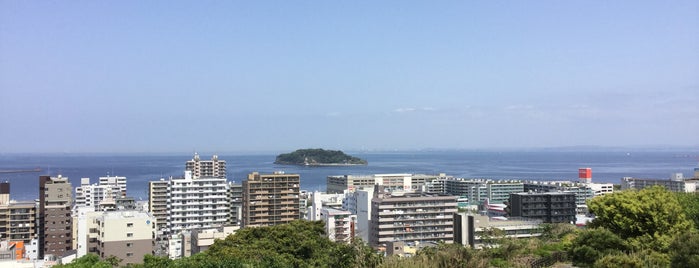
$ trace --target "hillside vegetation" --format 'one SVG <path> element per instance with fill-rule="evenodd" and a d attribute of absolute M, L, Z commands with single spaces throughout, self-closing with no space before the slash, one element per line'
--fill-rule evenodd
<path fill-rule="evenodd" d="M 339 150 L 309 149 L 301 149 L 290 153 L 281 154 L 276 157 L 275 164 L 305 165 L 309 165 L 313 166 L 318 165 L 366 165 L 368 161 L 348 155 Z"/>

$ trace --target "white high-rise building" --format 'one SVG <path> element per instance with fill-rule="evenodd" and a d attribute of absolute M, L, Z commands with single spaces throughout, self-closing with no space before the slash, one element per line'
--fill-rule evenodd
<path fill-rule="evenodd" d="M 215 177 L 193 177 L 191 171 L 185 171 L 185 178 L 171 178 L 168 183 L 168 217 L 167 215 L 168 229 L 170 234 L 176 234 L 184 230 L 188 230 L 196 228 L 212 228 L 222 226 L 226 224 L 229 207 L 227 200 L 227 189 L 228 185 L 225 178 Z"/>
<path fill-rule="evenodd" d="M 110 200 L 112 201 L 118 198 L 126 196 L 126 177 L 99 177 L 99 184 L 90 184 L 90 178 L 82 178 L 80 186 L 75 188 L 75 203 L 76 207 L 83 207 L 90 206 L 95 208 L 95 210 L 99 210 L 100 203 L 105 200 Z"/>
<path fill-rule="evenodd" d="M 127 182 L 126 177 L 120 176 L 109 176 L 105 177 L 99 177 L 99 185 L 110 186 L 119 189 L 120 196 L 116 196 L 113 198 L 122 197 L 126 197 L 127 191 Z"/>

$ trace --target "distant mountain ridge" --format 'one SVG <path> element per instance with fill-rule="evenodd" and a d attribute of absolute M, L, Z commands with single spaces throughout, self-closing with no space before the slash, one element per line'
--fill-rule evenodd
<path fill-rule="evenodd" d="M 290 153 L 281 154 L 276 157 L 275 164 L 292 165 L 320 166 L 335 165 L 367 165 L 368 163 L 366 160 L 348 155 L 339 150 L 309 149 L 300 149 Z"/>

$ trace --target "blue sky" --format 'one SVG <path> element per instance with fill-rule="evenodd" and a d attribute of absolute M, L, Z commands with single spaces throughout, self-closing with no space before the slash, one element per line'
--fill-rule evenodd
<path fill-rule="evenodd" d="M 193 150 L 218 152 L 279 151 L 309 147 L 351 150 L 443 148 L 447 149 L 518 148 L 592 145 L 603 146 L 699 146 L 699 1 L 342 1 L 16 1 L 0 0 L 0 152 L 188 152 Z"/>

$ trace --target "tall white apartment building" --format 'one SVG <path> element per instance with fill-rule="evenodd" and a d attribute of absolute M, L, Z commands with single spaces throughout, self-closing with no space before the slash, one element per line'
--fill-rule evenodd
<path fill-rule="evenodd" d="M 99 177 L 99 185 L 110 186 L 114 188 L 117 188 L 120 194 L 119 195 L 114 197 L 115 199 L 118 197 L 126 197 L 127 191 L 127 182 L 126 177 L 120 176 L 109 176 L 105 177 Z"/>
<path fill-rule="evenodd" d="M 227 189 L 228 185 L 225 178 L 219 177 L 193 177 L 191 171 L 185 171 L 185 178 L 170 178 L 168 185 L 168 214 L 167 218 L 168 226 L 168 230 L 170 234 L 176 234 L 184 230 L 188 230 L 196 228 L 212 228 L 222 226 L 226 223 L 229 210 L 229 202 L 227 202 Z"/>
<path fill-rule="evenodd" d="M 320 220 L 324 221 L 325 227 L 325 232 L 329 239 L 336 242 L 342 242 L 347 243 L 351 242 L 353 232 L 352 228 L 353 226 L 351 218 L 351 213 L 348 211 L 339 210 L 331 208 L 322 208 L 320 212 Z"/>
<path fill-rule="evenodd" d="M 88 206 L 93 207 L 98 210 L 101 202 L 105 200 L 114 200 L 120 197 L 126 197 L 126 177 L 115 177 L 99 177 L 99 184 L 90 184 L 90 178 L 82 178 L 80 186 L 75 188 L 75 203 L 76 207 L 84 207 Z"/>
<path fill-rule="evenodd" d="M 226 179 L 226 160 L 219 160 L 217 155 L 213 155 L 211 160 L 201 160 L 199 155 L 195 152 L 193 159 L 186 162 L 186 171 L 190 171 L 193 178 L 206 177 L 210 177 L 221 178 Z"/>

